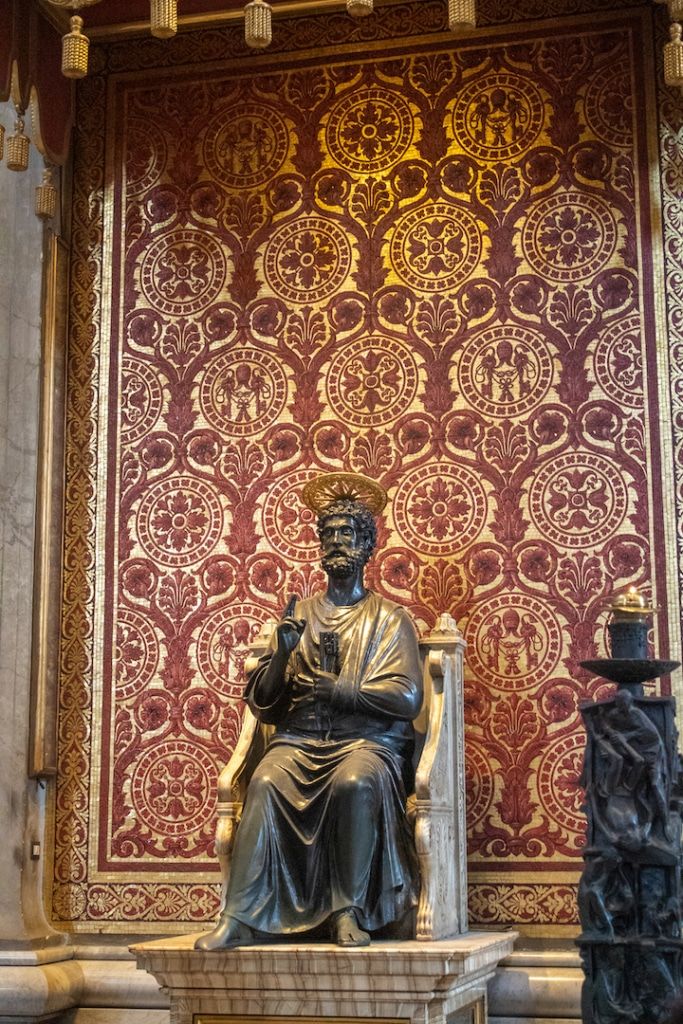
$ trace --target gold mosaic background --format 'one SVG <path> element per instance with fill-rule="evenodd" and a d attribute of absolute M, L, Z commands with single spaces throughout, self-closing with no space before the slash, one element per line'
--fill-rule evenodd
<path fill-rule="evenodd" d="M 391 494 L 369 576 L 373 588 L 407 605 L 423 630 L 445 609 L 455 615 L 467 638 L 467 757 L 472 919 L 547 927 L 575 924 L 575 887 L 582 841 L 579 702 L 601 691 L 577 663 L 604 650 L 604 599 L 617 588 L 637 582 L 667 608 L 664 504 L 658 391 L 668 379 L 657 353 L 648 136 L 641 100 L 649 78 L 641 46 L 648 25 L 638 14 L 485 34 L 454 47 L 437 4 L 383 8 L 373 28 L 351 29 L 342 18 L 298 19 L 267 56 L 234 64 L 235 34 L 206 31 L 180 38 L 172 50 L 136 43 L 101 51 L 99 72 L 82 88 L 75 184 L 59 773 L 55 812 L 54 917 L 77 928 L 203 924 L 218 909 L 213 831 L 216 776 L 239 734 L 241 670 L 249 640 L 292 590 L 305 595 L 320 586 L 313 525 L 298 496 L 316 472 L 345 467 L 377 478 Z M 360 54 L 343 29 L 373 33 Z"/>

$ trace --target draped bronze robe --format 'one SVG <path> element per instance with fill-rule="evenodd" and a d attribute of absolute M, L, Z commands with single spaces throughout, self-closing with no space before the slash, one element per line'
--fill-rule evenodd
<path fill-rule="evenodd" d="M 412 787 L 413 720 L 422 702 L 421 668 L 415 630 L 407 613 L 396 604 L 369 592 L 356 605 L 337 607 L 321 596 L 299 602 L 294 615 L 307 621 L 301 641 L 289 659 L 280 697 L 267 708 L 259 700 L 259 685 L 271 657 L 266 654 L 248 680 L 246 697 L 257 718 L 277 726 L 274 738 L 251 779 L 233 854 L 226 913 L 259 931 L 287 935 L 316 927 L 337 911 L 354 906 L 360 926 L 374 930 L 402 917 L 417 901 L 417 873 L 413 839 L 405 815 L 406 786 Z M 315 701 L 314 684 L 321 631 L 336 631 L 340 641 L 340 668 L 331 704 Z"/>

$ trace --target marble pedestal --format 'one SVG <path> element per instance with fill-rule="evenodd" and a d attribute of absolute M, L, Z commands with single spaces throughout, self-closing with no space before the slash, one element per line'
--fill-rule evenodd
<path fill-rule="evenodd" d="M 194 1015 L 210 1018 L 215 1016 L 302 1018 L 379 1018 L 408 1021 L 414 1024 L 444 1024 L 449 1017 L 453 1024 L 486 1024 L 486 986 L 500 960 L 511 953 L 516 933 L 471 932 L 454 938 L 430 942 L 377 942 L 366 948 L 345 950 L 330 944 L 285 944 L 254 946 L 223 952 L 204 953 L 193 949 L 194 935 L 137 944 L 131 947 L 139 968 L 149 971 L 169 993 L 171 1024 L 199 1024 Z"/>

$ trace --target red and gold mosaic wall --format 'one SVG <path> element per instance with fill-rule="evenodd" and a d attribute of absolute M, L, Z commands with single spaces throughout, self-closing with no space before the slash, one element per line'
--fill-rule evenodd
<path fill-rule="evenodd" d="M 573 926 L 582 833 L 578 702 L 599 692 L 578 661 L 604 653 L 605 598 L 630 583 L 646 586 L 667 610 L 660 394 L 668 379 L 657 353 L 657 302 L 645 95 L 652 71 L 643 63 L 649 23 L 640 12 L 491 31 L 455 44 L 438 3 L 384 8 L 361 28 L 341 16 L 284 23 L 272 54 L 245 58 L 236 33 L 206 30 L 160 46 L 141 41 L 98 51 L 99 71 L 82 87 L 75 177 L 59 771 L 54 822 L 54 920 L 77 928 L 200 927 L 218 911 L 218 877 L 213 846 L 217 775 L 239 735 L 243 665 L 249 641 L 294 591 L 305 596 L 321 586 L 314 523 L 299 499 L 303 485 L 318 473 L 344 467 L 378 479 L 391 495 L 368 580 L 375 590 L 408 606 L 422 631 L 444 610 L 454 614 L 467 640 L 467 756 L 471 910 L 474 922 Z"/>

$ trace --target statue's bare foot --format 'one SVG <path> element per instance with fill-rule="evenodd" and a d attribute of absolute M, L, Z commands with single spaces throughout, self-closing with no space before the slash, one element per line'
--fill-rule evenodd
<path fill-rule="evenodd" d="M 252 928 L 229 916 L 223 916 L 214 930 L 200 937 L 195 943 L 195 949 L 206 951 L 229 949 L 253 944 L 254 936 Z"/>
<path fill-rule="evenodd" d="M 370 944 L 370 935 L 359 927 L 353 910 L 349 909 L 340 912 L 335 916 L 333 924 L 336 942 L 339 946 L 346 947 L 356 947 L 365 946 Z"/>

